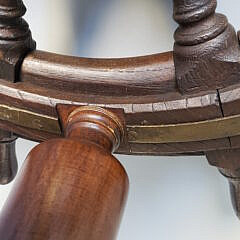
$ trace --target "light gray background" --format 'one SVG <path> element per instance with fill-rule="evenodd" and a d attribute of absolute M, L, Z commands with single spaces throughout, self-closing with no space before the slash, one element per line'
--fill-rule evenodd
<path fill-rule="evenodd" d="M 231 205 L 227 181 L 212 167 L 208 166 L 205 157 L 140 157 L 118 156 L 128 172 L 130 180 L 130 192 L 127 206 L 119 234 L 118 240 L 128 240 L 132 239 L 143 240 L 216 240 L 240 240 L 240 223 L 234 215 Z M 93 57 L 119 57 L 148 54 L 171 50 L 173 43 L 172 35 L 176 26 L 171 18 L 172 12 L 171 0 L 43 0 L 39 1 L 25 0 L 28 11 L 26 17 L 32 30 L 34 38 L 38 44 L 38 49 L 73 55 Z M 239 0 L 221 0 L 219 4 L 218 10 L 226 14 L 235 28 L 239 30 L 240 18 L 239 10 L 240 4 Z M 17 143 L 17 154 L 20 167 L 28 153 L 35 143 L 19 139 Z M 13 184 L 0 187 L 0 207 L 1 209 Z"/>

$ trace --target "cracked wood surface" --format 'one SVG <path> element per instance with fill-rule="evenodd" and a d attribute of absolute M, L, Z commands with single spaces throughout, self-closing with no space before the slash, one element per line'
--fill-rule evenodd
<path fill-rule="evenodd" d="M 220 106 L 217 92 L 213 92 L 200 96 L 181 96 L 177 91 L 164 101 L 164 96 L 148 96 L 148 103 L 142 104 L 142 99 L 136 96 L 120 100 L 113 99 L 112 102 L 109 97 L 105 98 L 105 96 L 95 97 L 91 103 L 92 98 L 87 95 L 60 94 L 53 89 L 49 89 L 47 84 L 44 88 L 29 82 L 9 83 L 1 80 L 0 99 L 0 104 L 5 104 L 38 113 L 47 115 L 51 117 L 57 117 L 56 104 L 83 105 L 95 105 L 109 108 L 124 109 L 127 125 L 141 125 L 143 126 L 161 124 L 175 124 L 179 123 L 203 121 L 222 117 L 222 111 Z M 170 155 L 179 154 L 201 154 L 205 151 L 230 148 L 228 139 L 213 140 L 187 143 L 146 144 L 141 144 L 129 143 L 125 140 L 118 151 L 119 153 L 130 154 Z M 0 126 L 13 131 L 20 136 L 37 141 L 42 141 L 56 137 L 56 135 L 50 133 L 24 128 L 0 120 Z"/>

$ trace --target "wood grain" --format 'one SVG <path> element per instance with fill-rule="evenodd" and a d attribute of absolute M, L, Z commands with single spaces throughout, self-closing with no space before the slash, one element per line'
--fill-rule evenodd
<path fill-rule="evenodd" d="M 94 59 L 66 56 L 40 51 L 34 51 L 27 56 L 23 62 L 21 74 L 21 81 L 25 82 L 29 82 L 39 86 L 48 86 L 48 88 L 71 93 L 95 95 L 108 96 L 114 95 L 115 97 L 126 96 L 154 95 L 172 92 L 176 90 L 175 76 L 172 53 L 170 52 L 148 56 L 118 59 Z"/>
<path fill-rule="evenodd" d="M 19 75 L 20 82 L 12 84 L 0 79 L 0 103 L 56 118 L 58 115 L 56 109 L 57 104 L 65 104 L 83 106 L 87 105 L 121 109 L 125 111 L 125 120 L 127 125 L 133 125 L 146 126 L 158 124 L 173 124 L 208 120 L 223 117 L 222 110 L 218 102 L 218 93 L 214 84 L 209 79 L 213 77 L 221 82 L 224 78 L 224 83 L 221 87 L 233 84 L 232 80 L 226 81 L 225 73 L 233 78 L 239 79 L 235 73 L 223 70 L 229 68 L 238 72 L 238 51 L 235 51 L 236 44 L 234 32 L 223 16 L 215 14 L 216 1 L 192 1 L 188 4 L 185 0 L 179 1 L 175 0 L 174 17 L 181 24 L 175 35 L 176 43 L 182 49 L 179 53 L 188 55 L 188 47 L 211 43 L 209 47 L 213 52 L 196 47 L 194 51 L 199 53 L 197 67 L 201 66 L 200 62 L 206 60 L 208 64 L 200 72 L 194 71 L 197 75 L 209 80 L 209 84 L 204 82 L 203 86 L 208 88 L 197 91 L 188 91 L 183 97 L 177 88 L 175 72 L 179 69 L 190 69 L 189 65 L 191 58 L 186 58 L 187 61 L 176 62 L 177 49 L 171 52 L 140 57 L 119 59 L 92 59 L 60 55 L 39 51 L 33 51 L 24 58 Z M 197 153 L 217 149 L 225 149 L 230 147 L 229 139 L 225 139 L 200 142 L 165 144 L 152 145 L 130 144 L 126 138 L 120 147 L 119 152 L 129 154 L 167 154 Z M 33 130 L 12 124 L 6 121 L 0 121 L 0 126 L 10 129 L 20 136 L 38 141 L 46 140 L 56 136 L 50 133 L 39 130 Z M 212 55 L 217 56 L 216 66 L 221 66 L 221 72 L 213 68 L 209 59 Z M 234 64 L 228 61 L 230 67 L 226 67 L 226 61 L 222 61 L 223 52 L 234 60 Z M 222 49 L 222 43 L 225 38 L 226 50 Z M 197 80 L 190 74 L 190 82 Z M 199 28 L 194 32 L 194 28 L 191 24 Z M 219 62 L 224 63 L 223 67 L 218 64 Z M 201 53 L 207 53 L 203 58 Z M 217 48 L 217 55 L 214 53 Z M 220 72 L 225 74 L 220 76 Z"/>
<path fill-rule="evenodd" d="M 32 40 L 31 32 L 27 23 L 22 17 L 26 12 L 26 8 L 21 0 L 1 0 L 0 3 L 0 79 L 11 82 L 17 82 L 19 78 L 21 66 L 22 61 L 26 54 L 36 48 L 36 45 L 33 39 Z M 17 172 L 17 163 L 15 151 L 15 142 L 16 138 L 12 132 L 7 132 L 5 128 L 2 129 L 4 130 L 0 130 L 0 184 L 6 184 L 13 180 Z"/>
<path fill-rule="evenodd" d="M 174 59 L 176 70 L 176 76 L 178 88 L 183 94 L 204 91 L 211 89 L 220 89 L 234 84 L 239 83 L 240 61 L 240 56 L 239 45 L 237 35 L 233 27 L 229 24 L 227 19 L 224 15 L 215 13 L 217 2 L 216 0 L 191 0 L 174 0 L 174 18 L 179 24 L 179 28 L 175 31 Z"/>
<path fill-rule="evenodd" d="M 236 85 L 225 89 L 219 90 L 219 94 L 220 96 L 222 109 L 224 116 L 230 116 L 239 114 L 240 112 L 239 106 L 240 102 L 240 85 Z M 233 148 L 239 148 L 240 146 L 240 137 L 238 136 L 234 137 L 231 137 L 230 140 L 232 149 Z"/>
<path fill-rule="evenodd" d="M 111 155 L 111 151 L 120 143 L 115 141 L 105 123 L 111 123 L 111 118 L 103 114 L 98 115 L 96 112 L 86 111 L 82 111 L 71 118 L 66 126 L 66 139 L 54 139 L 40 144 L 31 151 L 26 160 L 14 187 L 2 212 L 0 219 L 0 236 L 5 240 L 31 240 L 36 239 L 67 240 L 114 240 L 117 232 L 126 198 L 128 186 L 128 179 L 125 171 L 116 158 Z M 94 122 L 95 126 L 91 124 L 95 118 L 103 125 Z M 89 117 L 89 114 L 96 114 L 96 118 Z M 109 126 L 116 126 L 114 122 Z"/>
<path fill-rule="evenodd" d="M 21 0 L 1 0 L 0 3 L 0 58 L 0 67 L 1 69 L 0 74 L 0 78 L 11 82 L 15 82 L 19 80 L 19 74 L 23 58 L 25 57 L 27 53 L 28 53 L 36 48 L 36 44 L 32 38 L 31 32 L 27 23 L 22 17 L 26 12 L 26 8 Z"/>
<path fill-rule="evenodd" d="M 65 94 L 67 95 L 59 94 L 53 90 L 41 87 L 37 87 L 32 84 L 26 83 L 18 83 L 12 84 L 1 81 L 0 97 L 0 104 L 5 104 L 32 111 L 52 117 L 57 117 L 56 106 L 62 104 L 82 106 L 86 105 L 95 106 L 95 105 L 108 108 L 121 109 L 125 111 L 125 120 L 127 125 L 143 125 L 145 126 L 155 124 L 169 124 L 200 121 L 208 120 L 222 117 L 222 113 L 219 104 L 218 94 L 216 91 L 207 93 L 201 96 L 190 95 L 188 96 L 182 96 L 176 93 L 167 99 L 158 99 L 155 95 L 147 99 L 152 102 L 141 103 L 142 99 L 138 97 L 119 99 L 114 102 L 110 102 L 104 98 L 95 98 L 91 100 L 88 95 L 75 95 Z M 181 144 L 183 143 L 174 144 L 152 145 L 154 144 L 144 145 L 139 144 L 130 146 L 126 141 L 120 147 L 118 152 L 129 154 L 147 154 L 152 153 L 156 155 L 166 154 L 183 153 L 188 153 L 201 152 L 207 150 L 214 150 L 214 141 L 197 143 Z M 19 126 L 15 126 L 7 122 L 0 121 L 0 125 L 9 130 L 13 131 L 20 136 L 29 139 L 40 141 L 50 139 L 57 136 L 41 131 L 31 131 L 31 129 L 23 128 Z M 229 148 L 229 142 L 226 140 L 216 140 L 215 149 Z M 142 149 L 146 149 L 143 153 Z M 196 146 L 196 151 L 193 150 Z"/>

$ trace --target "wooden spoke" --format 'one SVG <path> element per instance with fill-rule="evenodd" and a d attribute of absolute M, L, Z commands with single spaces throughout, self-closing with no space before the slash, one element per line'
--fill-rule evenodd
<path fill-rule="evenodd" d="M 6 240 L 30 240 L 34 239 L 69 240 L 75 239 L 100 240 L 113 240 L 117 231 L 125 201 L 128 187 L 128 178 L 121 164 L 113 157 L 112 153 L 144 155 L 206 155 L 210 164 L 219 168 L 220 172 L 229 179 L 233 203 L 236 213 L 240 217 L 240 175 L 239 170 L 240 134 L 240 63 L 239 38 L 225 16 L 216 12 L 217 0 L 174 0 L 174 19 L 179 25 L 174 35 L 175 42 L 173 52 L 160 53 L 146 56 L 117 59 L 101 59 L 66 56 L 37 50 L 28 25 L 23 18 L 26 8 L 21 0 L 0 0 L 0 130 L 0 184 L 6 184 L 13 179 L 17 171 L 17 164 L 14 147 L 16 138 L 21 137 L 42 143 L 31 151 L 0 217 L 0 236 Z"/>
<path fill-rule="evenodd" d="M 210 164 L 217 167 L 223 176 L 224 176 L 228 179 L 230 187 L 230 190 L 232 201 L 233 206 L 237 216 L 240 218 L 240 165 L 240 152 L 239 148 L 234 150 L 215 151 L 207 153 L 206 155 Z"/>
<path fill-rule="evenodd" d="M 121 121 L 114 113 L 98 108 L 78 108 L 69 113 L 66 108 L 58 107 L 65 134 L 65 139 L 55 139 L 42 143 L 33 149 L 28 156 L 18 179 L 2 212 L 0 220 L 0 235 L 6 240 L 30 240 L 35 239 L 74 240 L 78 239 L 97 240 L 114 240 L 117 231 L 125 202 L 128 186 L 128 178 L 125 171 L 121 165 L 110 153 L 120 144 L 124 129 Z"/>

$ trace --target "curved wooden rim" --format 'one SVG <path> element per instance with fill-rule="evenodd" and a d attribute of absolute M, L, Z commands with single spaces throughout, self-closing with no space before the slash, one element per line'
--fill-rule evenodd
<path fill-rule="evenodd" d="M 127 97 L 126 102 L 132 101 L 139 102 L 139 96 L 144 97 L 144 103 L 148 97 L 151 103 L 151 97 L 160 95 L 167 96 L 171 93 L 176 93 L 175 71 L 172 52 L 163 53 L 146 56 L 138 57 L 115 59 L 93 59 L 67 56 L 39 51 L 34 51 L 27 56 L 24 61 L 22 66 L 21 79 L 22 82 L 30 83 L 42 87 L 48 86 L 48 89 L 59 91 L 72 95 L 74 94 L 88 96 L 87 102 L 100 101 L 110 102 L 117 101 L 122 104 Z M 96 100 L 93 96 L 99 96 Z"/>
<path fill-rule="evenodd" d="M 58 104 L 79 105 L 94 105 L 102 107 L 124 110 L 127 124 L 130 134 L 117 152 L 128 154 L 172 155 L 177 154 L 200 154 L 204 151 L 219 149 L 225 149 L 230 147 L 228 137 L 233 136 L 226 133 L 226 138 L 216 140 L 208 136 L 207 140 L 188 141 L 178 142 L 174 141 L 170 142 L 140 142 L 132 141 L 134 134 L 131 127 L 138 127 L 148 129 L 156 125 L 176 125 L 188 123 L 206 122 L 209 120 L 220 119 L 224 118 L 218 90 L 195 95 L 182 96 L 176 89 L 174 66 L 172 52 L 157 54 L 149 56 L 123 59 L 90 59 L 65 56 L 38 51 L 34 51 L 24 59 L 20 77 L 21 81 L 17 83 L 9 83 L 0 79 L 0 105 L 15 108 L 14 114 L 5 110 L 0 110 L 0 127 L 10 130 L 23 137 L 37 141 L 41 141 L 59 136 L 61 134 L 60 130 L 52 131 L 48 130 L 45 123 L 41 124 L 41 120 L 36 117 L 33 124 L 31 117 L 28 121 L 28 125 L 21 124 L 21 112 L 25 111 L 51 119 L 58 123 L 56 107 Z M 18 124 L 10 119 L 17 116 Z"/>

